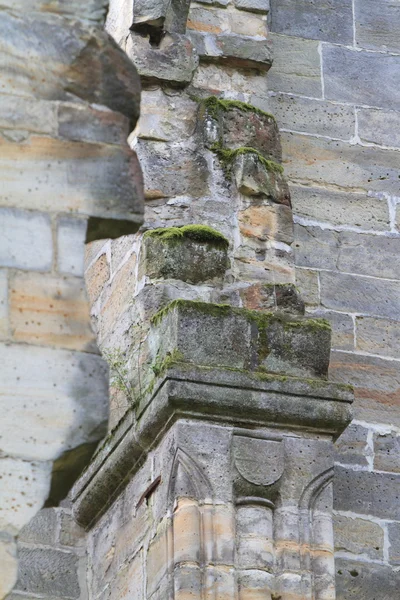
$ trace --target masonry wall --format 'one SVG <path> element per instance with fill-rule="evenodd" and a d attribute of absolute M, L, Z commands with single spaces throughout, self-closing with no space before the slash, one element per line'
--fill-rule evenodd
<path fill-rule="evenodd" d="M 311 313 L 325 316 L 331 321 L 334 333 L 330 369 L 330 379 L 355 385 L 355 417 L 353 423 L 337 443 L 337 465 L 334 484 L 336 519 L 336 576 L 338 598 L 393 598 L 400 587 L 400 499 L 400 323 L 399 217 L 400 115 L 400 46 L 398 36 L 400 6 L 399 2 L 354 0 L 314 3 L 296 0 L 272 0 L 269 18 L 275 50 L 275 61 L 268 76 L 269 96 L 265 105 L 274 113 L 281 128 L 285 171 L 290 180 L 295 224 L 295 242 L 296 280 Z"/>

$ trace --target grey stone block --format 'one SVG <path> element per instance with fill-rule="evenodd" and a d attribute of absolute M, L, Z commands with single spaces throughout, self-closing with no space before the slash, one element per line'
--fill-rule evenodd
<path fill-rule="evenodd" d="M 351 424 L 338 439 L 335 444 L 335 460 L 343 464 L 352 464 L 367 467 L 368 465 L 367 454 L 369 449 L 367 443 L 368 429 L 357 424 Z"/>
<path fill-rule="evenodd" d="M 330 366 L 330 380 L 355 385 L 355 418 L 372 423 L 385 423 L 400 427 L 400 417 L 398 409 L 398 400 L 400 392 L 400 364 L 396 361 L 389 361 L 371 356 L 359 355 L 332 350 Z"/>
<path fill-rule="evenodd" d="M 396 474 L 388 474 L 365 471 L 356 471 L 337 466 L 335 467 L 334 490 L 334 509 L 341 511 L 351 511 L 359 514 L 370 515 L 378 518 L 400 520 L 400 475 Z"/>
<path fill-rule="evenodd" d="M 319 310 L 313 312 L 310 314 L 314 317 L 324 318 L 330 322 L 332 329 L 332 348 L 339 350 L 354 350 L 354 323 L 352 317 L 343 313 Z"/>
<path fill-rule="evenodd" d="M 319 304 L 319 280 L 318 273 L 319 272 L 303 268 L 296 268 L 296 285 L 300 292 L 300 294 L 307 306 L 314 306 Z"/>
<path fill-rule="evenodd" d="M 279 204 L 290 206 L 290 193 L 288 184 L 282 172 L 276 168 L 268 168 L 266 163 L 263 163 L 255 153 L 245 153 L 237 156 L 232 165 L 233 175 L 237 188 L 241 194 L 252 197 L 262 197 Z"/>
<path fill-rule="evenodd" d="M 334 526 L 335 552 L 349 552 L 356 555 L 362 555 L 375 560 L 383 560 L 384 533 L 382 528 L 376 523 L 364 519 L 347 517 L 340 515 L 334 515 Z"/>
<path fill-rule="evenodd" d="M 397 0 L 385 0 L 377 2 L 373 0 L 355 0 L 355 19 L 356 41 L 357 46 L 374 50 L 387 51 L 396 53 L 400 53 L 400 41 L 398 33 L 400 26 L 400 12 Z"/>
<path fill-rule="evenodd" d="M 400 323 L 395 320 L 391 320 L 380 318 L 356 317 L 357 341 L 357 348 L 363 352 L 396 358 L 400 358 Z"/>
<path fill-rule="evenodd" d="M 81 544 L 85 543 L 85 533 L 83 529 L 78 525 L 71 515 L 63 511 L 59 515 L 60 520 L 59 543 L 65 546 L 76 547 Z"/>
<path fill-rule="evenodd" d="M 99 110 L 95 108 L 78 105 L 66 104 L 61 103 L 58 108 L 58 132 L 61 137 L 66 139 L 79 141 L 83 140 L 93 142 L 101 142 L 121 145 L 125 144 L 131 130 L 129 119 L 121 114 L 113 111 Z"/>
<path fill-rule="evenodd" d="M 320 276 L 321 286 L 321 304 L 329 309 L 397 319 L 400 312 L 400 282 L 369 278 L 338 273 L 321 272 Z"/>
<path fill-rule="evenodd" d="M 294 230 L 295 240 L 294 244 L 295 260 L 296 265 L 304 267 L 308 267 L 320 269 L 327 269 L 336 270 L 336 266 L 340 240 L 340 233 L 330 230 L 324 230 L 318 227 L 305 227 L 301 225 L 295 225 Z"/>
<path fill-rule="evenodd" d="M 321 187 L 305 187 L 291 184 L 290 189 L 294 215 L 335 225 L 347 225 L 364 229 L 380 231 L 388 231 L 390 227 L 389 212 L 387 201 L 369 197 L 365 194 L 350 192 L 339 192 Z"/>
<path fill-rule="evenodd" d="M 338 46 L 332 46 L 325 44 L 322 51 L 324 70 L 325 94 L 327 99 L 349 102 L 392 109 L 400 109 L 400 98 L 398 92 L 398 75 L 400 67 L 400 56 L 379 53 L 361 52 Z"/>
<path fill-rule="evenodd" d="M 378 470 L 400 473 L 400 436 L 393 432 L 394 433 L 382 434 L 374 434 L 374 450 L 375 454 L 374 459 L 374 468 Z"/>
<path fill-rule="evenodd" d="M 358 108 L 358 133 L 360 138 L 363 142 L 372 143 L 393 147 L 400 147 L 400 112 L 380 110 L 365 108 Z"/>
<path fill-rule="evenodd" d="M 268 79 L 269 89 L 276 91 L 294 93 L 316 98 L 321 98 L 322 94 L 322 89 L 320 65 L 320 58 L 318 50 L 318 42 L 293 37 L 274 34 L 269 34 L 273 42 L 274 52 L 274 63 L 268 74 Z"/>
<path fill-rule="evenodd" d="M 385 278 L 390 279 L 400 279 L 400 265 L 398 259 L 400 252 L 400 237 L 386 237 L 350 232 L 341 232 L 339 254 L 337 262 L 337 268 L 344 272 Z"/>
<path fill-rule="evenodd" d="M 354 136 L 355 128 L 355 121 L 354 108 L 349 106 L 337 104 L 320 100 L 316 100 L 283 94 L 272 93 L 266 98 L 261 99 L 255 98 L 253 102 L 257 105 L 262 104 L 260 107 L 271 112 L 275 117 L 280 128 L 347 140 Z"/>
<path fill-rule="evenodd" d="M 41 509 L 36 515 L 20 532 L 18 538 L 20 542 L 38 543 L 44 545 L 51 545 L 55 543 L 57 520 L 55 509 Z"/>
<path fill-rule="evenodd" d="M 371 562 L 360 562 L 348 560 L 340 558 L 335 560 L 336 574 L 337 600 L 394 600 L 398 594 L 400 582 L 400 573 L 394 571 L 389 567 Z"/>
<path fill-rule="evenodd" d="M 352 4 L 351 0 L 322 0 L 316 3 L 305 0 L 271 0 L 271 31 L 304 38 L 308 38 L 340 44 L 350 45 L 353 41 L 353 23 Z"/>
<path fill-rule="evenodd" d="M 270 4 L 269 0 L 234 0 L 234 4 L 238 9 L 257 13 L 266 14 L 270 11 Z"/>
<path fill-rule="evenodd" d="M 38 549 L 19 548 L 19 567 L 18 580 L 16 586 L 16 590 L 40 595 L 66 598 L 74 600 L 80 597 L 80 588 L 78 578 L 78 559 L 75 554 L 60 551 L 53 549 Z"/>
<path fill-rule="evenodd" d="M 87 223 L 86 219 L 75 219 L 71 217 L 60 217 L 57 222 L 57 254 L 58 272 L 62 274 L 69 274 L 79 276 L 84 276 L 84 263 L 85 241 L 87 227 Z"/>
<path fill-rule="evenodd" d="M 389 547 L 389 562 L 396 566 L 400 566 L 400 523 L 388 523 Z"/>
<path fill-rule="evenodd" d="M 326 139 L 292 133 L 281 133 L 285 172 L 287 177 L 302 185 L 309 185 L 322 187 L 327 184 L 344 192 L 348 191 L 383 192 L 388 194 L 397 195 L 399 191 L 398 166 L 399 162 L 398 151 L 373 147 L 364 147 Z"/>

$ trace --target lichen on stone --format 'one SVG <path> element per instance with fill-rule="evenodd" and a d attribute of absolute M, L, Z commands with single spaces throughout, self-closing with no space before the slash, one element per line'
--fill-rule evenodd
<path fill-rule="evenodd" d="M 197 242 L 210 244 L 217 247 L 226 249 L 229 245 L 228 239 L 221 233 L 209 226 L 194 224 L 179 227 L 159 228 L 151 230 L 145 232 L 144 238 L 155 238 L 161 241 L 176 243 L 185 239 L 189 239 Z"/>

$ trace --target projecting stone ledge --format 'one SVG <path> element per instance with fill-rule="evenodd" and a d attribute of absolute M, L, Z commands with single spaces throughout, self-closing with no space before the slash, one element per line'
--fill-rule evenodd
<path fill-rule="evenodd" d="M 147 385 L 147 391 L 127 413 L 107 439 L 73 489 L 74 515 L 80 524 L 88 529 L 110 505 L 145 461 L 149 452 L 176 422 L 183 418 L 242 428 L 267 427 L 278 432 L 291 430 L 296 435 L 322 434 L 333 439 L 339 436 L 351 420 L 352 393 L 348 386 L 330 383 L 324 380 L 329 358 L 330 332 L 326 322 L 217 305 L 179 301 L 171 304 L 153 320 L 147 365 L 149 375 L 141 374 L 142 385 Z M 289 361 L 294 371 L 302 376 L 282 375 L 284 371 L 290 372 Z"/>

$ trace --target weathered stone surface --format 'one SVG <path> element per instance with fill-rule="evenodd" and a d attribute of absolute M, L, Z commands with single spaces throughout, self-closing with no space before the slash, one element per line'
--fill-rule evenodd
<path fill-rule="evenodd" d="M 60 513 L 60 519 L 59 542 L 61 545 L 68 546 L 76 548 L 76 547 L 85 543 L 85 533 L 83 529 L 78 525 L 71 515 L 64 511 Z"/>
<path fill-rule="evenodd" d="M 187 238 L 166 240 L 151 236 L 145 237 L 143 261 L 140 269 L 143 274 L 150 278 L 178 279 L 195 284 L 216 279 L 222 279 L 228 266 L 227 247 L 219 246 L 206 241 L 202 242 Z"/>
<path fill-rule="evenodd" d="M 288 184 L 282 172 L 277 169 L 275 164 L 270 165 L 261 161 L 255 153 L 248 152 L 243 154 L 238 154 L 232 165 L 233 175 L 239 192 L 247 196 L 256 197 L 264 197 L 273 202 L 290 206 L 290 193 Z"/>
<path fill-rule="evenodd" d="M 371 455 L 371 451 L 368 446 L 368 429 L 362 426 L 352 423 L 338 439 L 335 444 L 336 453 L 335 456 L 335 460 L 341 464 L 356 465 L 367 467 L 369 463 L 366 457 Z"/>
<path fill-rule="evenodd" d="M 330 380 L 355 385 L 355 418 L 372 423 L 385 423 L 400 426 L 400 420 L 398 412 L 398 402 L 400 386 L 400 366 L 398 362 L 367 356 L 332 351 L 330 366 Z"/>
<path fill-rule="evenodd" d="M 227 10 L 221 7 L 207 7 L 196 5 L 192 5 L 187 24 L 188 30 L 192 30 L 205 33 L 217 34 L 229 34 L 242 35 L 258 39 L 267 37 L 266 17 L 264 15 L 234 10 Z"/>
<path fill-rule="evenodd" d="M 353 41 L 353 23 L 352 4 L 351 0 L 324 0 L 316 5 L 306 0 L 271 0 L 271 31 L 303 38 L 308 38 L 346 45 L 351 45 Z"/>
<path fill-rule="evenodd" d="M 43 509 L 20 531 L 18 538 L 19 542 L 37 543 L 44 545 L 53 545 L 56 539 L 57 517 L 55 510 L 51 508 L 47 509 Z"/>
<path fill-rule="evenodd" d="M 131 32 L 126 43 L 126 52 L 137 68 L 142 80 L 150 82 L 160 82 L 165 81 L 179 85 L 189 84 L 193 77 L 194 72 L 198 65 L 198 56 L 191 42 L 186 36 L 175 33 L 166 33 L 162 38 L 159 47 L 153 48 L 150 44 L 149 38 L 133 32 Z"/>
<path fill-rule="evenodd" d="M 400 251 L 400 237 L 385 237 L 347 232 L 341 232 L 340 237 L 340 247 L 338 261 L 337 265 L 339 270 L 350 273 L 355 273 L 391 279 L 400 279 L 400 268 L 397 263 L 397 258 Z"/>
<path fill-rule="evenodd" d="M 303 268 L 296 268 L 295 273 L 295 277 L 296 285 L 299 290 L 302 297 L 307 306 L 312 306 L 319 305 L 319 283 L 318 272 Z"/>
<path fill-rule="evenodd" d="M 270 8 L 269 0 L 234 0 L 235 5 L 238 9 L 253 12 L 258 12 L 263 14 L 267 14 L 269 12 Z"/>
<path fill-rule="evenodd" d="M 57 106 L 53 103 L 49 101 L 37 100 L 25 97 L 9 95 L 2 95 L 2 100 L 0 108 L 0 129 L 17 129 L 29 132 L 51 134 L 55 135 L 57 132 Z"/>
<path fill-rule="evenodd" d="M 359 514 L 371 515 L 377 517 L 398 520 L 400 520 L 400 505 L 398 501 L 399 497 L 400 475 L 396 474 L 388 474 L 363 471 L 355 471 L 336 466 L 335 471 L 334 502 L 334 506 L 336 510 L 345 511 L 352 511 L 356 507 Z"/>
<path fill-rule="evenodd" d="M 357 555 L 363 555 L 376 560 L 383 560 L 384 531 L 377 523 L 358 518 L 351 518 L 336 514 L 334 520 L 335 552 L 345 551 Z"/>
<path fill-rule="evenodd" d="M 43 213 L 35 212 L 29 212 L 5 207 L 1 207 L 0 212 L 0 232 L 2 241 L 0 253 L 0 261 L 2 266 L 33 270 L 48 271 L 52 268 L 53 255 L 51 222 L 49 216 Z"/>
<path fill-rule="evenodd" d="M 292 313 L 304 314 L 304 302 L 296 287 L 292 284 L 283 285 L 263 284 L 254 284 L 238 291 L 245 308 L 253 310 L 270 310 L 268 311 L 278 310 L 283 312 Z"/>
<path fill-rule="evenodd" d="M 398 152 L 374 147 L 365 147 L 347 144 L 342 142 L 290 133 L 282 133 L 282 145 L 285 158 L 284 165 L 286 174 L 289 179 L 302 185 L 312 185 L 321 186 L 329 184 L 346 191 L 355 191 L 359 193 L 371 191 L 382 192 L 394 195 L 398 193 Z"/>
<path fill-rule="evenodd" d="M 1 597 L 5 597 L 12 588 L 17 579 L 17 570 L 18 566 L 17 553 L 17 547 L 14 536 L 5 532 L 2 532 L 0 543 L 0 563 L 2 568 L 0 582 L 0 593 Z M 7 597 L 12 599 L 11 594 Z"/>
<path fill-rule="evenodd" d="M 394 432 L 385 434 L 376 433 L 374 436 L 374 468 L 381 471 L 386 471 L 400 473 L 400 436 Z"/>
<path fill-rule="evenodd" d="M 9 331 L 9 324 L 8 320 L 9 316 L 8 299 L 8 273 L 6 269 L 1 269 L 0 272 L 0 338 L 7 338 Z"/>
<path fill-rule="evenodd" d="M 393 147 L 400 147 L 400 112 L 394 111 L 389 111 L 366 108 L 358 108 L 358 133 L 360 138 L 363 142 L 372 143 Z"/>
<path fill-rule="evenodd" d="M 337 266 L 337 259 L 340 235 L 337 231 L 325 230 L 318 227 L 305 227 L 301 225 L 295 225 L 294 228 L 295 241 L 294 246 L 296 264 L 303 267 L 310 267 L 320 269 L 325 269 L 336 270 Z"/>
<path fill-rule="evenodd" d="M 357 562 L 341 558 L 335 560 L 337 595 L 338 600 L 359 600 L 361 597 L 369 600 L 390 600 L 395 597 L 398 592 L 399 580 L 399 574 L 395 572 L 385 565 L 377 564 L 370 562 Z"/>
<path fill-rule="evenodd" d="M 294 96 L 288 94 L 270 93 L 268 98 L 262 98 L 254 99 L 255 105 L 264 104 L 259 107 L 269 111 L 276 117 L 279 127 L 286 129 L 348 140 L 354 135 L 355 127 L 355 120 L 354 109 L 349 106 L 328 102 L 321 100 L 315 100 Z"/>
<path fill-rule="evenodd" d="M 63 277 L 34 273 L 19 273 L 10 278 L 10 323 L 12 336 L 15 341 L 82 351 L 97 352 L 97 347 L 94 333 L 91 326 L 84 280 L 80 278 L 70 277 Z"/>
<path fill-rule="evenodd" d="M 134 4 L 133 19 L 133 25 L 137 26 L 138 25 L 146 24 L 154 27 L 161 26 L 164 24 L 169 2 L 166 0 L 135 0 Z"/>
<path fill-rule="evenodd" d="M 1 423 L 1 450 L 6 454 L 29 460 L 52 460 L 64 452 L 87 442 L 98 440 L 105 429 L 108 413 L 108 398 L 107 394 L 108 382 L 106 367 L 100 357 L 85 353 L 72 353 L 67 350 L 55 349 L 18 344 L 8 346 L 4 344 L 0 347 L 4 392 L 0 399 L 1 410 L 3 417 Z M 17 422 L 19 435 L 11 437 L 5 434 L 13 428 Z M 31 419 L 26 419 L 26 405 L 30 406 Z M 80 417 L 80 429 L 75 428 L 78 413 Z"/>
<path fill-rule="evenodd" d="M 110 267 L 106 253 L 102 253 L 91 265 L 86 271 L 85 274 L 86 285 L 91 304 L 93 304 L 97 300 L 110 278 Z"/>
<path fill-rule="evenodd" d="M 171 90 L 168 94 L 160 89 L 155 90 L 143 90 L 142 94 L 142 98 L 139 137 L 143 139 L 166 141 L 173 141 L 185 139 L 193 135 L 196 125 L 196 120 L 198 108 L 198 103 L 181 94 L 174 94 Z"/>
<path fill-rule="evenodd" d="M 397 319 L 400 311 L 400 283 L 396 281 L 383 280 L 376 278 L 372 278 L 335 273 L 321 272 L 320 276 L 321 286 L 321 301 L 322 305 L 333 310 L 346 311 L 374 316 L 380 316 L 395 319 Z"/>
<path fill-rule="evenodd" d="M 322 94 L 322 90 L 320 66 L 320 57 L 318 51 L 318 42 L 294 37 L 272 34 L 269 35 L 273 42 L 274 52 L 274 63 L 268 74 L 268 83 L 270 89 L 276 91 L 300 94 L 317 98 L 321 98 Z"/>
<path fill-rule="evenodd" d="M 363 352 L 396 358 L 400 358 L 400 323 L 395 320 L 391 320 L 380 318 L 356 317 L 357 339 L 357 349 Z"/>
<path fill-rule="evenodd" d="M 399 54 L 400 48 L 400 43 L 397 33 L 400 26 L 400 20 L 397 0 L 388 0 L 376 3 L 371 0 L 355 0 L 355 20 L 356 42 L 357 46 L 374 50 L 394 52 Z"/>
<path fill-rule="evenodd" d="M 389 231 L 390 227 L 389 212 L 387 201 L 371 197 L 366 194 L 337 192 L 321 187 L 304 187 L 291 184 L 290 189 L 294 214 L 306 218 L 335 225 L 347 225 L 363 229 L 381 231 Z"/>
<path fill-rule="evenodd" d="M 315 317 L 324 318 L 330 322 L 332 329 L 332 348 L 340 350 L 354 350 L 354 322 L 352 317 L 346 314 L 332 311 L 317 310 L 310 313 Z"/>
<path fill-rule="evenodd" d="M 78 219 L 70 217 L 60 217 L 57 222 L 57 269 L 60 274 L 68 274 L 82 277 L 84 273 L 84 252 L 85 254 L 84 244 L 86 235 L 87 223 L 86 219 Z"/>
<path fill-rule="evenodd" d="M 254 200 L 249 206 L 245 207 L 239 212 L 238 216 L 240 232 L 244 239 L 241 244 L 256 240 L 262 243 L 275 241 L 290 245 L 293 241 L 293 227 L 291 210 L 288 206 L 271 203 L 264 201 L 262 204 Z M 265 259 L 266 249 L 265 245 L 261 245 L 256 249 L 257 259 L 260 263 Z M 250 246 L 254 253 L 254 248 Z"/>
<path fill-rule="evenodd" d="M 137 147 L 138 156 L 143 170 L 145 185 L 145 197 L 150 199 L 188 195 L 194 198 L 207 194 L 208 188 L 207 182 L 208 176 L 207 164 L 204 158 L 195 150 L 165 143 L 139 140 Z"/>
<path fill-rule="evenodd" d="M 71 140 L 95 142 L 102 142 L 110 144 L 125 145 L 130 132 L 130 122 L 128 118 L 120 113 L 104 108 L 90 106 L 61 103 L 58 108 L 58 133 L 60 137 Z"/>
<path fill-rule="evenodd" d="M 324 69 L 325 93 L 327 99 L 364 104 L 397 110 L 400 106 L 400 102 L 397 91 L 397 76 L 400 66 L 400 56 L 394 55 L 358 51 L 338 46 L 332 46 L 325 44 L 322 50 Z M 375 92 L 379 89 L 380 93 Z"/>
<path fill-rule="evenodd" d="M 20 563 L 16 588 L 21 591 L 52 596 L 59 596 L 71 599 L 79 599 L 80 589 L 78 578 L 78 560 L 75 554 L 59 551 L 52 549 L 37 549 L 19 548 L 19 559 Z"/>
<path fill-rule="evenodd" d="M 188 34 L 201 60 L 211 62 L 220 63 L 224 65 L 231 66 L 238 68 L 256 69 L 262 71 L 268 71 L 271 67 L 273 59 L 271 41 L 263 39 L 255 39 L 240 35 L 223 34 L 215 35 L 211 33 L 204 33 L 196 31 L 189 31 Z"/>
<path fill-rule="evenodd" d="M 400 523 L 388 523 L 389 547 L 389 562 L 396 566 L 400 565 Z"/>

